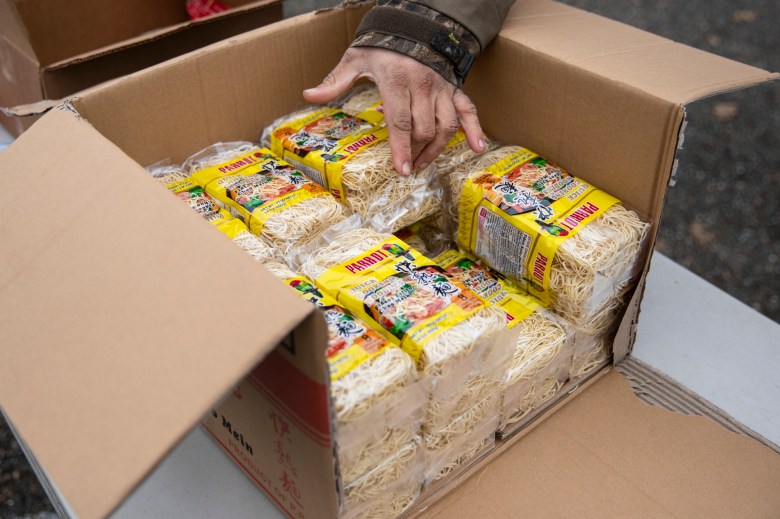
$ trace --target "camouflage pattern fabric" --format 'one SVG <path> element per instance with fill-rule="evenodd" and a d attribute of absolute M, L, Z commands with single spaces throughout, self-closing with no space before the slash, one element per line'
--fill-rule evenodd
<path fill-rule="evenodd" d="M 455 63 L 449 58 L 433 48 L 433 43 L 414 41 L 398 35 L 378 31 L 374 31 L 369 28 L 368 32 L 358 35 L 352 44 L 353 47 L 375 47 L 388 49 L 405 54 L 417 60 L 430 67 L 451 83 L 458 87 L 462 85 L 465 74 L 459 74 Z M 441 27 L 441 32 L 445 34 L 451 45 L 456 45 L 464 54 L 468 54 L 474 57 L 480 52 L 480 46 L 478 40 L 464 27 L 453 20 L 437 11 L 408 0 L 380 0 L 374 9 L 385 8 L 399 9 L 427 19 L 434 22 Z"/>

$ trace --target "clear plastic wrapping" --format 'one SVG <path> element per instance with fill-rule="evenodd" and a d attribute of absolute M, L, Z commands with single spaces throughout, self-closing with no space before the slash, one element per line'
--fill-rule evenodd
<path fill-rule="evenodd" d="M 186 203 L 197 213 L 228 237 L 238 246 L 247 253 L 256 261 L 264 264 L 277 258 L 277 252 L 272 246 L 250 232 L 243 222 L 236 218 L 218 201 L 209 195 L 186 175 L 180 166 L 169 164 L 156 164 L 146 168 L 157 182 L 166 187 L 180 199 Z"/>
<path fill-rule="evenodd" d="M 475 407 L 482 409 L 484 418 L 478 422 L 476 427 L 465 427 L 461 422 L 468 419 L 468 415 L 464 415 L 453 421 L 447 429 L 441 432 L 442 437 L 446 436 L 451 440 L 440 443 L 441 448 L 433 449 L 429 447 L 426 450 L 426 466 L 425 483 L 426 487 L 442 483 L 468 467 L 472 463 L 495 447 L 495 434 L 499 421 L 499 400 L 494 391 L 494 395 L 486 395 L 481 401 L 475 403 Z"/>
<path fill-rule="evenodd" d="M 381 124 L 381 113 L 377 112 L 378 119 L 370 121 L 342 112 L 338 108 L 310 107 L 277 119 L 263 131 L 262 142 L 323 186 L 352 211 L 360 215 L 368 226 L 383 232 L 393 232 L 423 218 L 441 208 L 442 191 L 436 181 L 433 167 L 411 173 L 408 177 L 402 176 L 394 169 L 387 131 Z M 365 114 L 358 114 L 362 117 L 371 117 Z"/>
<path fill-rule="evenodd" d="M 344 95 L 328 104 L 334 108 L 338 108 L 349 115 L 358 116 L 369 110 L 376 110 L 380 116 L 383 112 L 381 105 L 382 100 L 378 89 L 376 85 L 372 83 L 364 83 L 354 87 Z"/>
<path fill-rule="evenodd" d="M 424 476 L 424 458 L 419 437 L 406 444 L 393 455 L 377 464 L 374 468 L 344 488 L 344 498 L 341 517 L 348 519 L 394 519 L 410 508 L 420 492 Z"/>
<path fill-rule="evenodd" d="M 452 233 L 448 226 L 448 220 L 445 214 L 440 211 L 393 233 L 413 248 L 429 258 L 435 259 L 436 257 L 452 247 Z"/>
<path fill-rule="evenodd" d="M 346 217 L 344 209 L 323 190 L 302 173 L 271 154 L 270 150 L 259 148 L 247 142 L 232 142 L 212 145 L 191 156 L 184 164 L 183 169 L 212 196 L 242 216 L 250 231 L 263 238 L 283 252 L 312 240 L 327 228 Z"/>
<path fill-rule="evenodd" d="M 576 233 L 561 241 L 552 258 L 549 268 L 549 296 L 550 308 L 568 321 L 593 333 L 604 333 L 610 330 L 616 315 L 621 311 L 622 299 L 649 226 L 633 212 L 616 202 L 583 226 L 577 224 L 591 213 L 585 211 L 570 223 L 576 226 Z M 499 181 L 486 177 L 481 185 L 490 186 L 491 202 L 498 203 L 510 196 L 514 204 L 503 210 L 536 215 L 537 233 L 563 237 L 570 233 L 563 226 L 542 221 L 552 214 L 551 205 L 556 199 L 547 198 L 547 189 L 557 189 L 561 186 L 588 187 L 584 184 L 579 184 L 558 167 L 517 146 L 504 146 L 489 151 L 468 164 L 468 168 L 457 169 L 449 177 L 451 201 L 448 205 L 456 222 L 460 225 L 463 194 L 469 179 L 506 159 L 503 168 L 515 168 Z M 500 255 L 511 249 L 506 243 L 518 244 L 525 239 L 522 231 L 513 231 L 517 236 L 505 234 L 514 228 L 504 225 L 495 225 L 495 237 L 488 231 L 480 235 L 481 245 L 464 244 L 464 231 L 460 232 L 459 244 L 470 249 L 483 247 L 483 254 L 496 254 L 495 258 L 488 262 L 493 268 L 531 288 L 542 282 L 531 276 L 538 263 L 525 267 L 514 258 L 514 266 L 502 265 Z"/>
<path fill-rule="evenodd" d="M 568 378 L 570 364 L 573 353 L 573 342 L 570 329 L 567 325 L 554 318 L 550 313 L 540 307 L 509 330 L 514 343 L 514 352 L 509 370 L 501 385 L 501 409 L 500 426 L 503 430 L 519 422 L 535 409 L 554 396 Z"/>
<path fill-rule="evenodd" d="M 585 333 L 580 331 L 575 342 L 574 350 L 569 371 L 569 377 L 572 382 L 578 382 L 586 378 L 608 364 L 611 358 L 612 350 L 612 337 L 609 335 L 601 335 L 592 337 Z"/>
<path fill-rule="evenodd" d="M 568 379 L 571 360 L 570 355 L 559 355 L 550 363 L 536 372 L 533 376 L 522 379 L 511 386 L 507 386 L 502 394 L 502 407 L 499 430 L 502 435 L 509 434 L 521 426 L 523 421 L 533 412 L 539 409 L 556 396 Z"/>

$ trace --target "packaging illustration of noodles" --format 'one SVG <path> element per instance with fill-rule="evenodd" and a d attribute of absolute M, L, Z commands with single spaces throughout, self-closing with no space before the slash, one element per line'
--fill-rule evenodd
<path fill-rule="evenodd" d="M 163 185 L 179 199 L 186 203 L 190 208 L 227 236 L 237 245 L 259 262 L 264 263 L 275 258 L 276 253 L 273 247 L 251 233 L 243 222 L 233 216 L 189 177 L 184 174 L 178 166 L 150 166 L 148 169 L 154 178 Z"/>
<path fill-rule="evenodd" d="M 648 226 L 633 212 L 624 208 L 617 199 L 573 176 L 529 150 L 516 147 L 503 147 L 485 154 L 475 161 L 473 171 L 458 171 L 451 175 L 451 197 L 458 204 L 457 241 L 460 246 L 476 255 L 498 272 L 517 282 L 567 320 L 595 328 L 608 324 L 590 322 L 612 298 L 618 297 L 630 275 Z"/>
<path fill-rule="evenodd" d="M 409 458 L 397 455 L 412 442 L 417 446 L 421 423 L 429 395 L 426 384 L 420 381 L 411 358 L 372 329 L 316 286 L 313 282 L 278 262 L 270 262 L 265 265 L 268 270 L 308 301 L 318 307 L 325 317 L 329 333 L 329 341 L 326 353 L 331 377 L 330 387 L 335 410 L 338 456 L 342 481 L 358 495 L 373 495 L 400 478 L 398 464 L 410 464 Z M 369 478 L 363 475 L 370 471 L 374 476 Z M 419 489 L 421 478 L 417 483 Z"/>
<path fill-rule="evenodd" d="M 394 170 L 388 138 L 388 130 L 383 125 L 383 114 L 373 108 L 354 116 L 335 108 L 314 107 L 282 117 L 264 130 L 262 142 L 284 159 L 297 167 L 323 186 L 337 199 L 375 228 L 387 232 L 393 232 L 434 212 L 440 205 L 440 196 L 431 196 L 433 169 L 412 172 L 408 177 L 401 176 Z"/>
<path fill-rule="evenodd" d="M 280 250 L 285 251 L 291 246 L 297 246 L 313 239 L 326 228 L 343 218 L 343 208 L 337 203 L 317 184 L 266 149 L 253 146 L 249 143 L 230 143 L 206 148 L 186 161 L 185 170 L 191 173 L 191 178 L 210 195 L 237 213 L 246 223 L 251 232 L 266 239 Z"/>

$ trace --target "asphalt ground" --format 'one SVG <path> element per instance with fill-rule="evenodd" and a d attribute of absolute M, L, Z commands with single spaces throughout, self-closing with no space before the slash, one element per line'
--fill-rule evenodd
<path fill-rule="evenodd" d="M 687 108 L 688 123 L 684 148 L 680 153 L 676 185 L 669 190 L 656 248 L 674 260 L 775 321 L 780 322 L 780 146 L 778 138 L 780 127 L 780 84 L 776 83 L 693 102 Z M 567 3 L 719 55 L 772 71 L 780 71 L 780 1 L 767 0 L 562 0 Z M 0 418 L 0 518 L 52 517 L 52 508 L 9 430 Z M 289 15 L 327 5 L 334 5 L 337 1 L 285 0 L 285 13 Z"/>

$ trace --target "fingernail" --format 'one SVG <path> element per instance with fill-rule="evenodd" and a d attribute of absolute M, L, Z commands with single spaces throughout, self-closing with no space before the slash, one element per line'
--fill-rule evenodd
<path fill-rule="evenodd" d="M 306 94 L 314 92 L 317 89 L 315 88 L 308 88 L 310 89 L 306 89 L 303 91 L 305 95 Z"/>
<path fill-rule="evenodd" d="M 404 162 L 404 163 L 402 166 L 402 174 L 405 176 L 409 176 L 411 172 L 410 164 L 408 162 Z"/>
<path fill-rule="evenodd" d="M 481 138 L 478 142 L 478 147 L 482 150 L 486 149 L 485 148 L 485 144 L 483 140 Z"/>
<path fill-rule="evenodd" d="M 421 170 L 422 170 L 426 169 L 429 165 L 428 163 L 424 162 L 420 163 L 419 163 L 416 169 Z"/>

